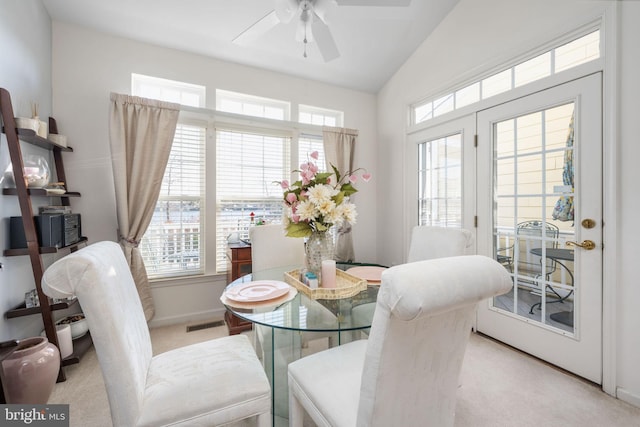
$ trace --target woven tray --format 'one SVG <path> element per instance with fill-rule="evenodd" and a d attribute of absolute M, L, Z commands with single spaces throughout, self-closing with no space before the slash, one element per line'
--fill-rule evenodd
<path fill-rule="evenodd" d="M 337 268 L 336 273 L 336 288 L 324 288 L 320 287 L 316 289 L 311 289 L 299 280 L 300 274 L 300 270 L 295 270 L 284 273 L 285 282 L 293 286 L 297 289 L 313 299 L 327 299 L 332 300 L 351 297 L 359 293 L 367 288 L 367 281 L 349 274 Z"/>

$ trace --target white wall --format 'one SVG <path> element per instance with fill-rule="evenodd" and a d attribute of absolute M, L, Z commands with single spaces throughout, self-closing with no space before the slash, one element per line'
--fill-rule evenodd
<path fill-rule="evenodd" d="M 408 242 L 407 230 L 411 224 L 405 224 L 409 196 L 397 191 L 397 183 L 403 181 L 408 105 L 422 98 L 439 95 L 447 89 L 518 56 L 598 17 L 615 3 L 606 1 L 570 1 L 542 0 L 519 2 L 508 0 L 461 0 L 442 23 L 383 88 L 378 95 L 378 157 L 380 161 L 379 194 L 378 217 L 378 241 L 386 243 L 378 247 L 378 258 L 382 263 L 393 264 L 403 262 Z M 637 368 L 640 340 L 637 327 L 640 323 L 640 311 L 636 308 L 640 293 L 634 268 L 639 234 L 635 219 L 640 205 L 640 198 L 632 187 L 640 178 L 637 164 L 640 154 L 637 142 L 640 134 L 637 101 L 640 94 L 637 71 L 640 64 L 637 42 L 640 38 L 640 31 L 636 24 L 640 18 L 640 5 L 636 2 L 620 2 L 621 9 L 619 27 L 621 36 L 618 81 L 620 85 L 618 143 L 620 154 L 618 174 L 620 180 L 619 195 L 621 202 L 619 211 L 618 236 L 610 236 L 609 242 L 618 241 L 619 264 L 614 267 L 619 273 L 616 281 L 618 296 L 615 339 L 617 394 L 621 398 L 640 407 L 640 372 Z M 610 27 L 604 31 L 609 36 L 616 36 Z M 610 101 L 615 94 L 607 93 Z"/>
<path fill-rule="evenodd" d="M 65 156 L 68 184 L 73 190 L 82 192 L 82 199 L 72 201 L 74 210 L 82 214 L 83 233 L 92 241 L 116 239 L 116 221 L 108 136 L 109 92 L 130 93 L 131 73 L 138 73 L 207 86 L 207 108 L 215 109 L 214 95 L 216 88 L 345 111 L 345 127 L 360 129 L 355 165 L 368 168 L 375 178 L 366 185 L 360 185 L 356 202 L 359 210 L 358 222 L 354 228 L 355 249 L 358 259 L 376 261 L 376 171 L 375 95 L 364 93 L 208 58 L 201 56 L 105 35 L 64 23 L 53 22 L 53 107 L 60 132 L 67 135 L 74 152 Z M 208 278 L 209 286 L 200 282 L 186 285 L 173 281 L 158 284 L 153 291 L 157 310 L 153 325 L 214 315 L 222 317 L 222 306 L 218 299 L 224 285 L 224 277 L 211 284 L 214 279 Z"/>
<path fill-rule="evenodd" d="M 0 17 L 0 48 L 3 58 L 0 62 L 0 86 L 10 91 L 15 116 L 24 117 L 31 117 L 31 102 L 38 102 L 40 118 L 46 120 L 51 111 L 51 22 L 47 12 L 39 0 L 3 1 Z M 35 315 L 12 319 L 4 319 L 4 313 L 24 301 L 24 294 L 35 287 L 31 266 L 28 257 L 0 257 L 0 261 L 3 265 L 0 276 L 0 341 L 22 338 L 39 334 L 42 329 L 41 316 Z M 21 216 L 17 198 L 12 196 L 0 196 L 0 251 L 9 247 L 9 216 Z M 0 176 L 11 163 L 4 134 L 2 133 L 0 145 Z M 23 143 L 23 155 L 30 153 L 49 156 L 46 151 Z"/>
<path fill-rule="evenodd" d="M 638 43 L 640 39 L 640 3 L 626 1 L 621 3 L 620 30 L 622 37 L 619 54 L 619 124 L 619 195 L 620 199 L 618 233 L 619 270 L 617 307 L 618 319 L 617 337 L 618 397 L 640 407 L 640 371 L 637 364 L 640 359 L 640 334 L 637 329 L 640 324 L 640 312 L 636 303 L 640 300 L 640 286 L 638 286 L 637 256 L 640 245 L 640 229 L 638 225 L 638 212 L 640 212 L 640 194 L 637 186 L 640 181 L 640 169 L 637 164 L 640 159 L 640 146 L 639 142 L 640 128 L 638 101 L 640 97 L 640 51 Z"/>

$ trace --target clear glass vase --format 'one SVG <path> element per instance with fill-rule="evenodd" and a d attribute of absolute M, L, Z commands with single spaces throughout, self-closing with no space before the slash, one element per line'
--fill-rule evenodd
<path fill-rule="evenodd" d="M 334 259 L 335 253 L 335 245 L 332 232 L 313 232 L 305 241 L 306 266 L 307 270 L 316 274 L 316 275 L 320 284 L 322 280 L 321 276 L 322 264 L 322 260 L 330 260 Z"/>

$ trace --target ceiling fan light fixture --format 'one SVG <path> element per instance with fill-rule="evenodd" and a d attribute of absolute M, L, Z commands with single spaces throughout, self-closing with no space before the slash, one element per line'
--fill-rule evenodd
<path fill-rule="evenodd" d="M 294 17 L 298 11 L 299 5 L 299 0 L 276 0 L 275 5 L 275 9 L 276 15 L 280 22 L 285 23 L 289 23 Z"/>

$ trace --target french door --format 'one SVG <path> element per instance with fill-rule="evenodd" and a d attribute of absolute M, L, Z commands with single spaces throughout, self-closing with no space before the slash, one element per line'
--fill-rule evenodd
<path fill-rule="evenodd" d="M 476 196 L 478 223 L 476 239 L 478 253 L 494 257 L 509 270 L 514 284 L 510 293 L 479 304 L 476 329 L 490 336 L 599 384 L 602 380 L 602 125 L 601 74 L 597 73 L 477 113 L 476 123 L 478 135 Z"/>
<path fill-rule="evenodd" d="M 405 235 L 410 236 L 411 228 L 415 225 L 441 226 L 463 228 L 475 232 L 473 219 L 475 208 L 475 150 L 474 146 L 475 126 L 475 115 L 468 116 L 447 122 L 417 132 L 409 136 L 410 148 L 406 162 L 411 171 L 406 186 L 410 199 L 415 201 L 417 196 L 418 204 L 409 211 L 407 217 L 409 226 Z M 475 247 L 469 251 L 475 253 Z M 405 247 L 409 246 L 408 240 Z"/>

